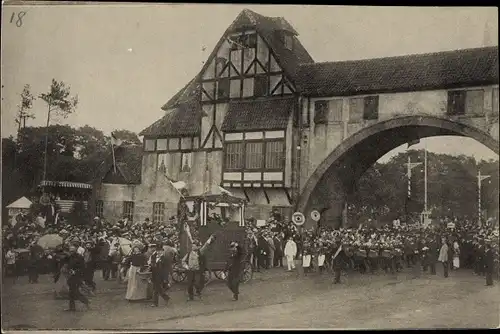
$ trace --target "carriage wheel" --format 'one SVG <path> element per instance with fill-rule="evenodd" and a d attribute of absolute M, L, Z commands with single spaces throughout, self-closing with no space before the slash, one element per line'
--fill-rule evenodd
<path fill-rule="evenodd" d="M 172 280 L 177 283 L 180 283 L 186 280 L 187 276 L 185 272 L 177 271 L 173 271 L 172 274 Z"/>
<path fill-rule="evenodd" d="M 250 281 L 252 279 L 253 275 L 252 265 L 248 262 L 245 262 L 244 264 L 242 276 L 241 281 L 242 283 L 246 283 Z"/>
<path fill-rule="evenodd" d="M 222 270 L 217 270 L 219 271 L 214 271 L 214 275 L 217 279 L 222 280 L 226 280 L 227 278 L 227 272 Z"/>

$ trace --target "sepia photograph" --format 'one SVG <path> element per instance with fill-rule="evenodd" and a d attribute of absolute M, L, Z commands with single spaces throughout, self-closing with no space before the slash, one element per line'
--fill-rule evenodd
<path fill-rule="evenodd" d="M 1 332 L 89 332 L 293 330 L 495 329 L 500 326 L 499 203 L 499 66 L 498 7 L 423 7 L 160 3 L 151 2 L 3 1 L 1 29 L 1 225 L 2 229 Z"/>

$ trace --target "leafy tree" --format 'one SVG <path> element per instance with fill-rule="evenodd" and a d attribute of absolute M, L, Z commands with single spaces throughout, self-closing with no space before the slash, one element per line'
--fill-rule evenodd
<path fill-rule="evenodd" d="M 119 130 L 117 130 L 113 131 L 113 135 L 114 134 L 116 138 L 128 143 L 140 145 L 142 143 L 141 142 L 137 134 L 131 131 L 123 129 Z"/>
<path fill-rule="evenodd" d="M 35 99 L 31 93 L 31 88 L 29 84 L 25 85 L 21 94 L 20 93 L 21 98 L 21 102 L 18 106 L 18 111 L 16 117 L 16 122 L 18 125 L 18 133 L 21 128 L 26 127 L 26 119 L 29 118 L 33 119 L 35 118 L 34 114 L 29 111 L 32 107 L 34 99 Z"/>
<path fill-rule="evenodd" d="M 64 118 L 68 117 L 68 115 L 74 112 L 78 103 L 78 96 L 70 97 L 70 87 L 61 81 L 59 82 L 52 78 L 52 81 L 49 92 L 40 94 L 39 98 L 40 98 L 46 103 L 48 108 L 47 115 L 47 121 L 46 128 L 47 130 L 45 142 L 45 150 L 43 174 L 43 179 L 46 179 L 47 169 L 47 158 L 49 125 L 52 113 L 55 113 Z"/>

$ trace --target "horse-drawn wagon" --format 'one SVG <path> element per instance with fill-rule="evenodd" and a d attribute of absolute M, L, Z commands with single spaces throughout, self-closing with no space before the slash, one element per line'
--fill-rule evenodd
<path fill-rule="evenodd" d="M 175 282 L 183 282 L 186 278 L 185 271 L 180 264 L 181 259 L 191 250 L 191 240 L 197 239 L 202 243 L 206 242 L 211 235 L 215 235 L 215 239 L 211 244 L 206 257 L 207 269 L 205 274 L 207 283 L 212 277 L 212 273 L 216 278 L 223 280 L 226 278 L 226 262 L 229 256 L 229 243 L 235 241 L 242 246 L 245 254 L 243 266 L 242 282 L 247 282 L 252 279 L 253 273 L 248 251 L 248 240 L 246 232 L 244 216 L 245 208 L 245 200 L 224 192 L 219 194 L 207 193 L 197 196 L 188 196 L 180 199 L 178 210 L 178 229 L 180 245 L 178 261 L 174 267 L 172 278 Z"/>

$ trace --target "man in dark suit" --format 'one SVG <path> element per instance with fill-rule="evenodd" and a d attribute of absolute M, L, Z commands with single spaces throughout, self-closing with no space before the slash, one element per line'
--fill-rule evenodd
<path fill-rule="evenodd" d="M 270 252 L 270 246 L 269 244 L 262 233 L 258 236 L 258 266 L 260 268 L 262 268 L 269 269 L 268 256 Z"/>
<path fill-rule="evenodd" d="M 276 233 L 273 238 L 275 247 L 274 258 L 274 266 L 277 267 L 283 267 L 283 256 L 284 258 L 283 249 L 283 243 L 281 237 L 278 232 Z"/>
<path fill-rule="evenodd" d="M 165 282 L 167 287 L 171 286 L 170 285 L 170 281 L 171 275 L 173 271 L 173 266 L 175 262 L 175 259 L 177 255 L 177 251 L 174 247 L 174 246 L 173 242 L 169 240 L 165 240 L 164 243 L 164 248 L 163 246 L 165 261 Z"/>
<path fill-rule="evenodd" d="M 239 285 L 241 281 L 242 269 L 242 262 L 244 254 L 242 249 L 240 245 L 235 242 L 231 242 L 230 247 L 230 256 L 227 262 L 226 269 L 228 273 L 227 280 L 228 287 L 232 291 L 233 295 L 233 300 L 236 301 L 238 300 L 239 292 Z"/>
<path fill-rule="evenodd" d="M 29 266 L 28 269 L 29 283 L 38 283 L 39 272 L 41 259 L 43 255 L 44 251 L 42 247 L 38 245 L 35 241 L 33 241 L 30 246 Z"/>
<path fill-rule="evenodd" d="M 86 305 L 88 310 L 90 304 L 87 298 L 80 292 L 80 288 L 84 277 L 85 267 L 84 257 L 78 254 L 76 245 L 71 245 L 69 248 L 70 255 L 64 260 L 67 265 L 69 275 L 68 276 L 67 281 L 69 292 L 69 309 L 66 310 L 72 312 L 76 311 L 75 302 L 77 300 L 79 300 Z"/>
<path fill-rule="evenodd" d="M 486 280 L 486 286 L 492 286 L 493 284 L 493 275 L 495 264 L 495 258 L 494 249 L 491 245 L 491 240 L 487 239 L 486 238 L 485 243 L 486 245 L 484 255 L 484 268 Z"/>
<path fill-rule="evenodd" d="M 152 250 L 152 253 L 149 259 L 148 264 L 150 266 L 152 275 L 151 278 L 153 289 L 153 302 L 152 307 L 158 307 L 159 303 L 159 297 L 160 295 L 167 304 L 170 298 L 167 294 L 164 289 L 164 283 L 167 277 L 165 277 L 167 261 L 163 252 L 159 252 L 157 248 L 161 248 L 161 245 L 158 245 L 158 241 L 149 245 Z"/>

